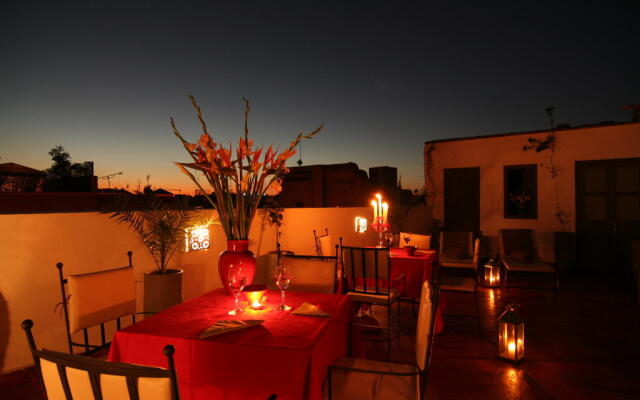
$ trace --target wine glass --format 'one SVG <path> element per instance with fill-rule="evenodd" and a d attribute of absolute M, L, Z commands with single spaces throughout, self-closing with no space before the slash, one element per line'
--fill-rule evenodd
<path fill-rule="evenodd" d="M 235 297 L 235 309 L 228 312 L 229 315 L 238 315 L 242 313 L 242 311 L 239 305 L 239 296 L 243 289 L 246 284 L 247 276 L 244 266 L 240 265 L 234 265 L 229 268 L 228 275 L 228 284 L 234 293 Z"/>
<path fill-rule="evenodd" d="M 281 292 L 281 303 L 277 310 L 286 311 L 291 310 L 291 306 L 285 305 L 285 292 L 288 288 L 290 284 L 292 277 L 291 268 L 287 266 L 283 265 L 279 265 L 275 267 L 274 274 L 274 280 L 276 285 Z"/>
<path fill-rule="evenodd" d="M 393 233 L 389 232 L 386 232 L 384 237 L 386 242 L 388 248 L 389 246 L 389 249 L 392 245 L 394 240 Z"/>

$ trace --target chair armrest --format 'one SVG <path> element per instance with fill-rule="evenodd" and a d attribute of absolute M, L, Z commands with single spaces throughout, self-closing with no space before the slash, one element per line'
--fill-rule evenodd
<path fill-rule="evenodd" d="M 382 375 L 407 376 L 414 376 L 420 374 L 419 370 L 412 372 L 402 372 L 384 371 L 356 368 L 337 366 L 331 365 L 333 366 L 329 366 L 330 374 L 332 369 L 337 369 L 341 370 L 357 372 Z"/>

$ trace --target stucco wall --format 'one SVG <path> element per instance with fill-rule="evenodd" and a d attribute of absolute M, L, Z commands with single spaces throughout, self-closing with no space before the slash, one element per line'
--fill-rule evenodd
<path fill-rule="evenodd" d="M 540 256 L 549 262 L 554 260 L 553 231 L 575 231 L 575 161 L 627 158 L 640 157 L 640 123 L 627 124 L 558 131 L 556 135 L 556 150 L 553 157 L 553 163 L 558 170 L 559 206 L 567 215 L 567 224 L 561 224 L 556 217 L 556 182 L 549 176 L 549 150 L 537 153 L 533 150 L 523 151 L 529 137 L 544 141 L 548 132 L 429 143 L 425 143 L 425 182 L 430 203 L 433 207 L 433 218 L 444 221 L 443 168 L 480 167 L 480 230 L 488 236 L 492 251 L 496 251 L 497 230 L 503 228 L 533 228 L 536 232 Z M 503 199 L 503 167 L 507 165 L 530 164 L 538 164 L 537 172 L 538 198 L 538 219 L 505 219 Z"/>
<path fill-rule="evenodd" d="M 55 214 L 26 214 L 0 215 L 0 252 L 2 259 L 0 278 L 0 373 L 25 367 L 32 363 L 20 324 L 23 319 L 29 318 L 35 321 L 34 334 L 39 347 L 67 351 L 63 317 L 53 309 L 60 300 L 60 291 L 55 263 L 63 261 L 65 275 L 88 272 L 127 265 L 126 251 L 132 250 L 138 286 L 138 309 L 141 310 L 143 289 L 142 285 L 143 273 L 154 269 L 153 261 L 136 235 L 107 216 L 96 213 L 59 213 Z M 355 215 L 371 218 L 371 209 L 366 208 L 310 208 L 285 210 L 282 240 L 282 248 L 301 254 L 314 254 L 312 229 L 323 231 L 327 227 L 335 242 L 343 235 L 346 245 L 371 245 L 375 243 L 375 233 L 356 234 L 352 228 Z M 217 258 L 227 245 L 220 225 L 211 225 L 212 246 L 209 250 L 185 253 L 178 252 L 171 264 L 184 269 L 183 284 L 184 299 L 189 299 L 220 286 L 217 270 Z M 265 282 L 268 278 L 265 272 L 269 258 L 267 254 L 275 249 L 275 230 L 265 220 L 261 211 L 254 221 L 250 234 L 250 248 L 257 257 L 259 269 L 256 280 Z M 204 215 L 213 217 L 213 211 L 206 211 Z"/>

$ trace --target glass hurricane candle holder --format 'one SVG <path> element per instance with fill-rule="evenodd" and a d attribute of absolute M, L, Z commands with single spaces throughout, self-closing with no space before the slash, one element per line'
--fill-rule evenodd
<path fill-rule="evenodd" d="M 264 295 L 266 291 L 266 285 L 254 284 L 245 287 L 243 291 L 247 299 L 249 308 L 253 310 L 260 310 L 264 309 L 267 299 Z"/>
<path fill-rule="evenodd" d="M 491 257 L 488 262 L 484 264 L 483 269 L 484 267 L 484 282 L 485 286 L 492 288 L 498 287 L 500 284 L 500 270 L 499 261 L 497 257 Z"/>
<path fill-rule="evenodd" d="M 516 364 L 522 361 L 525 351 L 524 321 L 517 311 L 518 305 L 514 304 L 509 304 L 504 312 L 498 319 L 498 357 L 502 359 Z"/>

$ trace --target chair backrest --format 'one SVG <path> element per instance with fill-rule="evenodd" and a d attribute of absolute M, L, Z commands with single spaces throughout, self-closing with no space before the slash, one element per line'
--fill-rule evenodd
<path fill-rule="evenodd" d="M 479 263 L 480 249 L 481 243 L 480 238 L 476 238 L 474 242 L 473 259 L 473 264 L 476 269 L 479 267 Z"/>
<path fill-rule="evenodd" d="M 524 262 L 537 260 L 537 256 L 534 233 L 532 229 L 500 229 L 498 237 L 499 241 L 500 253 L 502 257 L 510 257 Z"/>
<path fill-rule="evenodd" d="M 443 257 L 459 259 L 465 259 L 472 258 L 474 254 L 474 248 L 473 233 L 465 231 L 440 231 L 439 252 Z"/>
<path fill-rule="evenodd" d="M 293 291 L 327 293 L 335 293 L 337 278 L 337 245 L 334 256 L 329 256 L 287 255 L 282 255 L 280 259 L 280 264 L 291 267 L 292 277 L 293 275 L 289 289 Z"/>
<path fill-rule="evenodd" d="M 318 238 L 320 251 L 320 256 L 333 256 L 334 254 L 334 245 L 332 244 L 332 240 L 330 235 L 325 235 Z"/>
<path fill-rule="evenodd" d="M 331 243 L 331 237 L 328 232 L 328 228 L 325 228 L 325 234 L 321 235 L 317 234 L 316 230 L 313 230 L 315 247 L 316 251 L 316 255 L 321 256 L 333 256 L 333 247 Z"/>
<path fill-rule="evenodd" d="M 436 283 L 429 281 L 424 281 L 422 288 L 416 330 L 416 339 L 415 348 L 416 364 L 421 372 L 420 387 L 421 385 L 421 393 L 425 393 L 427 374 L 431 358 L 434 338 L 434 335 L 439 294 L 439 288 Z"/>
<path fill-rule="evenodd" d="M 341 251 L 342 269 L 347 290 L 353 292 L 388 295 L 391 286 L 389 248 L 369 248 L 342 246 Z"/>
<path fill-rule="evenodd" d="M 62 296 L 62 303 L 66 326 L 69 350 L 73 354 L 73 346 L 84 347 L 86 353 L 97 350 L 107 345 L 105 334 L 105 323 L 115 320 L 117 325 L 117 329 L 120 329 L 121 322 L 120 318 L 130 315 L 135 323 L 136 301 L 136 282 L 132 262 L 132 252 L 128 252 L 130 266 L 83 274 L 70 275 L 66 278 L 63 277 L 63 263 L 57 263 Z M 101 345 L 89 344 L 88 328 L 100 326 Z M 76 343 L 72 341 L 72 335 L 82 330 L 84 335 L 84 343 Z"/>
<path fill-rule="evenodd" d="M 399 239 L 399 246 L 403 246 L 406 245 L 411 246 L 415 246 L 419 249 L 430 249 L 431 237 L 430 235 L 425 235 L 412 233 L 400 232 Z"/>
<path fill-rule="evenodd" d="M 167 359 L 168 369 L 151 367 L 122 363 L 114 363 L 84 356 L 73 355 L 47 350 L 37 350 L 31 330 L 34 323 L 30 320 L 25 320 L 22 324 L 28 341 L 33 359 L 41 381 L 46 391 L 48 400 L 95 399 L 109 400 L 113 399 L 152 400 L 179 400 L 179 394 L 173 357 L 174 351 L 173 345 L 166 345 L 163 351 Z"/>

